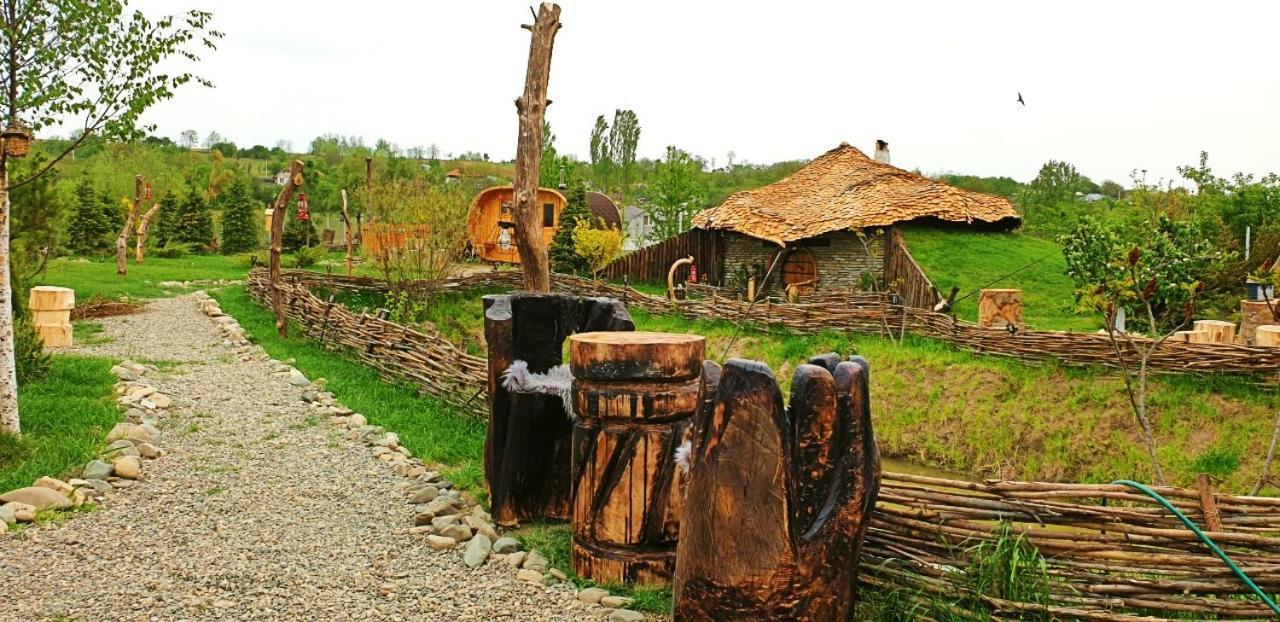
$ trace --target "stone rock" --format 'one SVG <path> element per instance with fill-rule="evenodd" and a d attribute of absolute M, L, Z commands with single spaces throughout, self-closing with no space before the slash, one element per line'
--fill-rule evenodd
<path fill-rule="evenodd" d="M 113 442 L 119 440 L 126 439 L 136 425 L 131 423 L 121 422 L 115 425 L 109 432 L 107 438 L 107 442 Z"/>
<path fill-rule="evenodd" d="M 518 568 L 526 558 L 527 553 L 523 551 L 519 551 L 508 554 L 504 561 L 509 565 Z"/>
<path fill-rule="evenodd" d="M 100 495 L 105 495 L 112 492 L 114 488 L 111 484 L 103 480 L 97 479 L 90 479 L 92 480 L 87 480 L 92 488 Z"/>
<path fill-rule="evenodd" d="M 101 460 L 94 459 L 87 463 L 83 469 L 82 474 L 82 478 L 88 480 L 104 480 L 113 474 L 113 469 L 111 465 Z"/>
<path fill-rule="evenodd" d="M 433 528 L 438 531 L 448 526 L 455 525 L 461 523 L 458 519 L 457 515 L 445 515 L 447 516 L 433 517 L 430 522 Z"/>
<path fill-rule="evenodd" d="M 485 535 L 492 541 L 498 540 L 497 534 L 493 526 L 484 520 L 474 516 L 469 515 L 462 521 L 472 528 L 475 533 Z"/>
<path fill-rule="evenodd" d="M 299 371 L 295 369 L 291 369 L 289 373 L 289 384 L 293 386 L 303 387 L 311 384 L 309 380 Z"/>
<path fill-rule="evenodd" d="M 542 573 L 535 570 L 527 569 L 520 569 L 515 577 L 519 580 L 533 583 L 542 584 L 543 580 L 543 576 Z"/>
<path fill-rule="evenodd" d="M 417 513 L 414 518 L 414 526 L 426 526 L 430 527 L 431 523 L 434 518 L 434 515 L 427 513 Z"/>
<path fill-rule="evenodd" d="M 427 503 L 432 501 L 439 496 L 439 490 L 433 486 L 428 485 L 417 491 L 409 500 L 410 503 Z"/>
<path fill-rule="evenodd" d="M 581 590 L 577 595 L 577 599 L 582 602 L 590 604 L 597 604 L 602 598 L 610 595 L 609 591 L 596 587 L 591 587 Z"/>
<path fill-rule="evenodd" d="M 303 392 L 301 396 L 301 400 L 308 403 L 316 401 L 318 397 L 318 393 L 315 389 L 310 389 Z"/>
<path fill-rule="evenodd" d="M 390 449 L 395 449 L 399 448 L 400 439 L 397 434 L 393 432 L 389 432 L 384 436 L 382 440 L 386 443 L 386 446 L 392 448 Z"/>
<path fill-rule="evenodd" d="M 505 554 L 519 551 L 521 547 L 520 543 L 516 539 L 509 537 L 502 537 L 493 542 L 492 548 L 495 553 Z"/>
<path fill-rule="evenodd" d="M 433 534 L 427 536 L 427 540 L 432 548 L 438 550 L 444 550 L 453 548 L 457 545 L 457 541 L 452 538 Z"/>
<path fill-rule="evenodd" d="M 122 478 L 134 480 L 138 479 L 141 475 L 141 470 L 142 466 L 139 458 L 134 456 L 123 456 L 114 461 L 114 468 L 116 475 Z"/>
<path fill-rule="evenodd" d="M 393 451 L 385 447 L 374 447 L 371 452 L 371 453 L 375 458 L 379 458 L 386 454 L 390 453 Z"/>
<path fill-rule="evenodd" d="M 458 509 L 454 500 L 448 497 L 436 497 L 428 503 L 426 511 L 431 513 L 436 516 L 442 516 L 458 514 Z"/>
<path fill-rule="evenodd" d="M 348 428 L 355 429 L 363 427 L 368 424 L 365 416 L 359 413 L 355 413 L 350 416 L 348 422 Z"/>
<path fill-rule="evenodd" d="M 32 486 L 48 488 L 67 496 L 70 496 L 73 490 L 73 486 L 65 482 L 45 475 L 34 482 Z"/>
<path fill-rule="evenodd" d="M 473 536 L 471 528 L 462 524 L 448 525 L 438 530 L 436 534 L 446 537 L 448 537 L 460 542 L 470 540 Z"/>
<path fill-rule="evenodd" d="M 558 580 L 563 581 L 567 580 L 568 578 L 567 574 L 560 570 L 556 568 L 552 568 L 547 572 L 550 576 Z"/>
<path fill-rule="evenodd" d="M 65 495 L 49 488 L 33 486 L 14 490 L 0 495 L 0 502 L 9 503 L 16 502 L 26 504 L 34 507 L 36 512 L 52 509 L 61 510 L 72 507 L 72 501 Z"/>
<path fill-rule="evenodd" d="M 130 408 L 124 413 L 124 417 L 129 420 L 137 422 L 142 420 L 147 415 L 143 410 L 136 408 Z"/>
<path fill-rule="evenodd" d="M 140 452 L 136 449 L 134 442 L 127 439 L 121 439 L 111 443 L 103 453 L 104 456 L 110 456 L 114 457 L 125 456 L 140 456 Z"/>
<path fill-rule="evenodd" d="M 491 550 L 492 541 L 484 535 L 476 535 L 469 541 L 464 554 L 464 563 L 471 568 L 475 568 L 481 565 L 486 561 Z"/>
<path fill-rule="evenodd" d="M 644 622 L 645 616 L 638 612 L 626 609 L 616 609 L 608 615 L 607 622 Z"/>
<path fill-rule="evenodd" d="M 154 393 L 148 398 L 151 402 L 154 408 L 159 409 L 167 409 L 172 403 L 172 398 L 166 395 L 158 393 Z"/>
<path fill-rule="evenodd" d="M 136 428 L 138 430 L 143 430 L 151 437 L 143 442 L 149 442 L 159 437 L 161 433 L 159 429 L 153 424 L 145 421 Z"/>
<path fill-rule="evenodd" d="M 602 597 L 599 602 L 600 605 L 607 608 L 619 608 L 627 606 L 632 603 L 632 599 L 626 597 L 610 595 L 612 596 L 608 596 Z"/>
<path fill-rule="evenodd" d="M 529 551 L 523 563 L 522 567 L 540 572 L 545 572 L 549 566 L 549 560 L 542 554 L 536 550 Z"/>
<path fill-rule="evenodd" d="M 34 521 L 37 512 L 36 507 L 30 504 L 19 502 L 9 502 L 0 506 L 0 510 L 6 510 L 13 518 L 17 522 L 29 522 Z"/>
<path fill-rule="evenodd" d="M 135 381 L 139 380 L 141 376 L 138 372 L 118 366 L 112 368 L 112 370 L 119 379 L 125 381 Z"/>
<path fill-rule="evenodd" d="M 146 424 L 140 424 L 132 427 L 126 436 L 126 440 L 132 441 L 136 444 L 141 443 L 149 443 L 152 439 L 152 432 L 155 428 Z"/>
<path fill-rule="evenodd" d="M 15 524 L 17 521 L 14 510 L 8 505 L 0 506 L 0 526 L 5 527 Z"/>
<path fill-rule="evenodd" d="M 162 454 L 161 450 L 150 443 L 144 442 L 136 446 L 136 449 L 142 458 L 151 459 L 159 458 Z"/>

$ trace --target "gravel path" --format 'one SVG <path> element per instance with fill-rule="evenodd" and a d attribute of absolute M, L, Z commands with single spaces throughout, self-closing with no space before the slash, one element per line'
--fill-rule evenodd
<path fill-rule="evenodd" d="M 161 426 L 165 458 L 148 462 L 145 478 L 132 488 L 112 495 L 98 511 L 0 542 L 0 620 L 153 620 L 601 620 L 607 610 L 579 603 L 566 583 L 547 588 L 515 579 L 513 568 L 493 561 L 473 571 L 462 564 L 460 551 L 433 551 L 423 536 L 410 534 L 412 512 L 389 465 L 372 459 L 367 448 L 349 440 L 299 399 L 303 390 L 270 373 L 269 362 L 235 362 L 213 322 L 200 313 L 191 295 L 151 302 L 141 314 L 99 320 L 111 342 L 77 349 L 88 354 L 146 362 L 173 361 L 146 378 L 176 401 Z"/>

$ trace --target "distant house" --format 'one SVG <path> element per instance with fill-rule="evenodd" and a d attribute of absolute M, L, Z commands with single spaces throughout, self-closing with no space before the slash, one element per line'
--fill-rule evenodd
<path fill-rule="evenodd" d="M 447 172 L 445 176 L 446 178 L 446 182 L 455 182 L 459 181 L 462 177 L 462 173 L 460 169 L 454 168 Z"/>
<path fill-rule="evenodd" d="M 284 186 L 289 183 L 291 171 L 287 167 L 274 175 L 273 180 L 274 184 L 278 186 Z"/>
<path fill-rule="evenodd" d="M 638 206 L 633 204 L 623 210 L 623 219 L 626 238 L 624 245 L 624 250 L 635 250 L 642 247 L 651 236 L 654 226 L 652 220 L 646 212 Z"/>
<path fill-rule="evenodd" d="M 1085 202 L 1090 203 L 1097 202 L 1103 200 L 1104 195 L 1100 193 L 1077 193 L 1077 199 Z"/>
<path fill-rule="evenodd" d="M 825 153 L 786 178 L 766 187 L 734 193 L 719 206 L 699 212 L 691 222 L 695 228 L 719 233 L 720 265 L 717 270 L 726 286 L 738 286 L 751 274 L 761 280 L 774 267 L 771 283 L 793 284 L 803 291 L 822 288 L 857 288 L 865 272 L 876 278 L 883 273 L 882 260 L 885 228 L 900 224 L 922 222 L 949 223 L 1005 229 L 1015 228 L 1021 221 L 1013 205 L 1004 197 L 962 190 L 888 164 L 888 144 L 879 140 L 876 160 L 846 143 Z"/>

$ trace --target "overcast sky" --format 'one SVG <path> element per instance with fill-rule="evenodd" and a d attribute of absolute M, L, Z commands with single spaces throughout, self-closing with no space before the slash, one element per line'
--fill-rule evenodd
<path fill-rule="evenodd" d="M 562 29 L 555 41 L 548 116 L 561 149 L 585 158 L 593 119 L 621 107 L 635 110 L 641 122 L 640 154 L 657 158 L 670 143 L 723 165 L 728 152 L 753 163 L 814 157 L 846 140 L 869 153 L 877 137 L 889 141 L 896 166 L 1030 179 L 1046 159 L 1065 159 L 1096 180 L 1113 179 L 1128 185 L 1130 170 L 1146 168 L 1152 177 L 1170 177 L 1206 149 L 1217 172 L 1280 170 L 1280 41 L 1280 2 L 877 2 L 611 1 L 563 0 Z M 480 151 L 502 160 L 514 157 L 517 123 L 513 100 L 522 90 L 530 35 L 518 25 L 531 21 L 528 1 L 367 1 L 357 2 L 203 0 L 226 37 L 198 68 L 217 88 L 188 87 L 146 115 L 161 134 L 176 138 L 181 130 L 216 131 L 243 146 L 289 140 L 299 149 L 325 132 L 387 139 L 403 147 L 436 144 L 445 152 Z M 151 13 L 192 5 L 192 0 L 142 0 L 135 5 Z"/>

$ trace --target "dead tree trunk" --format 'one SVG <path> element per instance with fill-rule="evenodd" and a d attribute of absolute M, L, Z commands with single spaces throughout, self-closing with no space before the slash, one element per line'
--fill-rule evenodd
<path fill-rule="evenodd" d="M 780 390 L 768 366 L 753 361 L 729 360 L 720 377 L 713 411 L 696 425 L 690 459 L 691 465 L 678 546 L 674 593 L 674 618 L 681 621 L 750 620 L 853 620 L 858 559 L 879 487 L 880 463 L 871 426 L 867 363 L 861 357 L 841 363 L 837 355 L 823 355 L 798 368 L 793 378 L 790 410 L 784 409 Z"/>
<path fill-rule="evenodd" d="M 537 202 L 543 127 L 546 108 L 551 102 L 546 99 L 554 38 L 561 25 L 559 21 L 560 9 L 558 5 L 544 2 L 540 6 L 534 24 L 523 26 L 532 32 L 524 93 L 515 103 L 519 118 L 519 131 L 514 182 L 515 231 L 523 278 L 523 285 L 526 290 L 538 292 L 550 292 L 550 272 L 548 251 L 539 217 Z"/>
<path fill-rule="evenodd" d="M 275 317 L 277 330 L 282 337 L 287 337 L 287 319 L 285 315 L 282 294 L 280 287 L 280 278 L 283 227 L 288 205 L 294 192 L 303 185 L 303 164 L 299 159 L 292 163 L 289 181 L 282 189 L 273 207 L 269 251 L 269 270 L 272 299 L 272 306 Z"/>
<path fill-rule="evenodd" d="M 513 526 L 522 521 L 540 518 L 569 519 L 571 511 L 572 488 L 570 475 L 572 423 L 560 394 L 532 391 L 503 380 L 515 361 L 524 361 L 528 374 L 545 374 L 562 363 L 563 341 L 575 332 L 635 330 L 623 304 L 609 298 L 582 298 L 560 294 L 516 294 L 484 296 L 485 334 L 488 347 L 488 394 L 490 415 L 485 447 L 485 472 L 493 517 L 499 525 Z"/>
<path fill-rule="evenodd" d="M 126 217 L 125 222 L 116 241 L 117 259 L 117 274 L 121 276 L 127 275 L 126 257 L 129 235 L 133 230 L 143 190 L 143 179 L 139 174 L 135 179 L 135 193 L 133 202 Z"/>
<path fill-rule="evenodd" d="M 144 262 L 144 257 L 146 240 L 149 224 L 161 207 L 160 203 L 153 202 L 151 208 L 143 214 L 137 228 L 137 236 L 135 250 L 135 261 L 140 264 Z"/>
<path fill-rule="evenodd" d="M 342 207 L 342 214 L 345 231 L 346 256 L 345 260 L 346 274 L 351 277 L 353 270 L 353 238 L 352 225 L 348 208 L 347 191 L 341 189 Z"/>
<path fill-rule="evenodd" d="M 689 438 L 692 417 L 697 410 L 706 339 L 697 335 L 642 332 L 594 332 L 570 337 L 570 349 L 575 416 L 573 434 L 573 471 L 574 491 L 572 561 L 576 574 L 600 583 L 669 584 L 675 567 L 675 551 L 682 510 L 683 477 L 677 466 L 677 448 Z"/>

